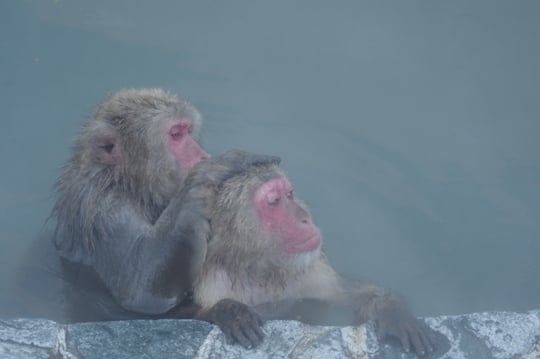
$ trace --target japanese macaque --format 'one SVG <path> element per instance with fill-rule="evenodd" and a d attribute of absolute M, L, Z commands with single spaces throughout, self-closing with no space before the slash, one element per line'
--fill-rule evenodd
<path fill-rule="evenodd" d="M 199 112 L 190 104 L 160 89 L 129 89 L 116 92 L 103 102 L 84 126 L 75 143 L 72 155 L 56 185 L 57 200 L 51 215 L 56 219 L 55 243 L 58 253 L 67 263 L 83 266 L 96 273 L 107 289 L 121 307 L 131 312 L 152 315 L 165 313 L 184 301 L 186 294 L 200 270 L 205 257 L 213 195 L 208 193 L 227 178 L 256 163 L 277 163 L 276 157 L 252 155 L 237 150 L 211 159 L 197 142 L 201 119 Z M 199 169 L 186 180 L 188 173 L 196 165 Z"/>
<path fill-rule="evenodd" d="M 394 337 L 399 340 L 406 351 L 413 350 L 421 355 L 433 349 L 425 325 L 412 316 L 392 293 L 374 285 L 345 279 L 336 273 L 321 250 L 321 235 L 303 203 L 295 198 L 292 185 L 276 164 L 250 166 L 246 171 L 224 181 L 219 190 L 211 217 L 211 236 L 208 243 L 206 258 L 194 286 L 194 300 L 201 308 L 195 317 L 214 323 L 220 327 L 230 342 L 237 342 L 246 347 L 257 346 L 263 339 L 262 320 L 289 318 L 286 308 L 281 308 L 297 301 L 312 300 L 348 308 L 354 313 L 352 323 L 359 324 L 371 319 L 375 320 L 379 337 Z"/>

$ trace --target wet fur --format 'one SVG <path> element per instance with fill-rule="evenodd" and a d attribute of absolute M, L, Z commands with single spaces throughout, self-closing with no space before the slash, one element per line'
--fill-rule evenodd
<path fill-rule="evenodd" d="M 285 319 L 298 318 L 306 307 L 302 304 L 311 300 L 352 310 L 350 324 L 359 324 L 372 319 L 376 319 L 381 337 L 390 336 L 398 337 L 407 352 L 411 347 L 420 355 L 432 349 L 427 333 L 427 329 L 408 312 L 395 295 L 385 289 L 369 283 L 345 279 L 338 275 L 330 265 L 320 247 L 313 251 L 290 255 L 281 248 L 278 234 L 266 232 L 256 213 L 253 197 L 256 190 L 268 180 L 285 175 L 277 166 L 257 166 L 227 181 L 218 189 L 216 202 L 211 218 L 212 235 L 208 244 L 206 259 L 194 286 L 194 300 L 201 307 L 196 317 L 218 324 L 229 341 L 236 342 L 248 348 L 260 344 L 264 335 L 260 330 L 261 319 Z M 337 324 L 333 322 L 315 322 L 317 315 L 299 319 L 314 324 Z M 296 203 L 307 212 L 306 206 L 296 199 Z"/>
<path fill-rule="evenodd" d="M 86 261 L 97 241 L 107 237 L 107 218 L 103 218 L 102 213 L 109 213 L 110 205 L 123 198 L 129 198 L 133 207 L 140 209 L 140 215 L 147 219 L 149 223 L 154 223 L 169 202 L 172 194 L 181 186 L 183 178 L 179 176 L 172 154 L 163 159 L 164 146 L 162 141 L 155 141 L 163 136 L 159 131 L 164 127 L 169 119 L 185 116 L 191 117 L 194 122 L 194 137 L 197 138 L 202 121 L 201 115 L 192 105 L 161 89 L 125 89 L 117 92 L 107 98 L 83 127 L 73 146 L 73 155 L 64 168 L 64 172 L 57 182 L 55 187 L 57 198 L 51 217 L 56 219 L 56 244 L 64 256 L 75 261 Z M 112 146 L 111 153 L 107 153 L 106 146 Z"/>

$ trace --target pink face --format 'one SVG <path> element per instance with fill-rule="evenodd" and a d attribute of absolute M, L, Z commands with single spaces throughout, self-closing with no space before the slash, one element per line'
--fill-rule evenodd
<path fill-rule="evenodd" d="M 320 246 L 321 242 L 319 231 L 312 221 L 310 216 L 294 199 L 292 186 L 286 178 L 282 177 L 269 180 L 256 190 L 253 201 L 259 217 L 265 230 L 277 235 L 282 239 L 283 248 L 286 253 L 293 254 L 311 251 L 316 249 Z"/>
<path fill-rule="evenodd" d="M 170 151 L 173 153 L 179 166 L 187 171 L 189 171 L 194 165 L 203 160 L 209 158 L 209 156 L 199 145 L 192 136 L 194 127 L 192 118 L 185 117 L 172 123 L 167 131 L 166 138 L 166 142 Z"/>

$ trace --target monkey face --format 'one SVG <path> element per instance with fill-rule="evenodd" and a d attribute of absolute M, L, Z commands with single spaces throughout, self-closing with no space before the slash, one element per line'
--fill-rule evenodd
<path fill-rule="evenodd" d="M 278 237 L 280 241 L 279 245 L 286 254 L 296 254 L 313 251 L 319 248 L 321 244 L 321 237 L 318 229 L 313 223 L 310 215 L 294 197 L 292 186 L 286 177 L 280 177 L 271 179 L 264 183 L 255 191 L 253 199 L 257 214 L 262 224 L 264 230 L 270 233 L 274 238 Z"/>
<path fill-rule="evenodd" d="M 166 141 L 168 149 L 174 156 L 179 167 L 187 172 L 197 163 L 209 157 L 208 153 L 203 150 L 193 137 L 194 126 L 193 119 L 186 117 L 180 118 L 182 119 L 172 121 L 168 126 L 168 130 L 166 132 Z"/>

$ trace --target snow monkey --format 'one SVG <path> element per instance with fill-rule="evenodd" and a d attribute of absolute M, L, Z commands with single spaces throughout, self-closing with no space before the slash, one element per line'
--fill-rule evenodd
<path fill-rule="evenodd" d="M 375 320 L 379 337 L 393 337 L 399 340 L 406 351 L 413 350 L 421 355 L 433 349 L 425 325 L 410 314 L 394 294 L 377 286 L 343 278 L 334 271 L 321 249 L 321 235 L 304 204 L 295 197 L 292 185 L 275 162 L 251 166 L 245 171 L 229 178 L 221 184 L 211 217 L 211 236 L 208 243 L 207 255 L 194 287 L 194 301 L 201 307 L 195 317 L 214 323 L 220 327 L 229 341 L 248 347 L 257 346 L 264 339 L 261 327 L 263 320 L 288 318 L 286 306 L 296 301 L 314 300 L 351 309 L 353 316 L 352 324 L 359 324 L 371 319 Z"/>
<path fill-rule="evenodd" d="M 71 159 L 67 163 L 56 187 L 57 199 L 52 215 L 56 220 L 55 244 L 59 255 L 70 264 L 88 268 L 97 275 L 120 307 L 135 314 L 160 315 L 182 303 L 200 269 L 206 254 L 206 242 L 209 235 L 209 217 L 213 195 L 211 190 L 228 177 L 254 164 L 279 161 L 275 157 L 256 155 L 235 151 L 211 159 L 197 142 L 201 119 L 199 112 L 189 103 L 160 89 L 128 89 L 115 92 L 101 104 L 95 114 L 89 119 L 76 139 Z M 193 166 L 199 166 L 194 176 L 186 179 Z M 90 287 L 85 279 L 79 279 L 83 287 Z M 116 319 L 107 316 L 95 319 Z"/>

